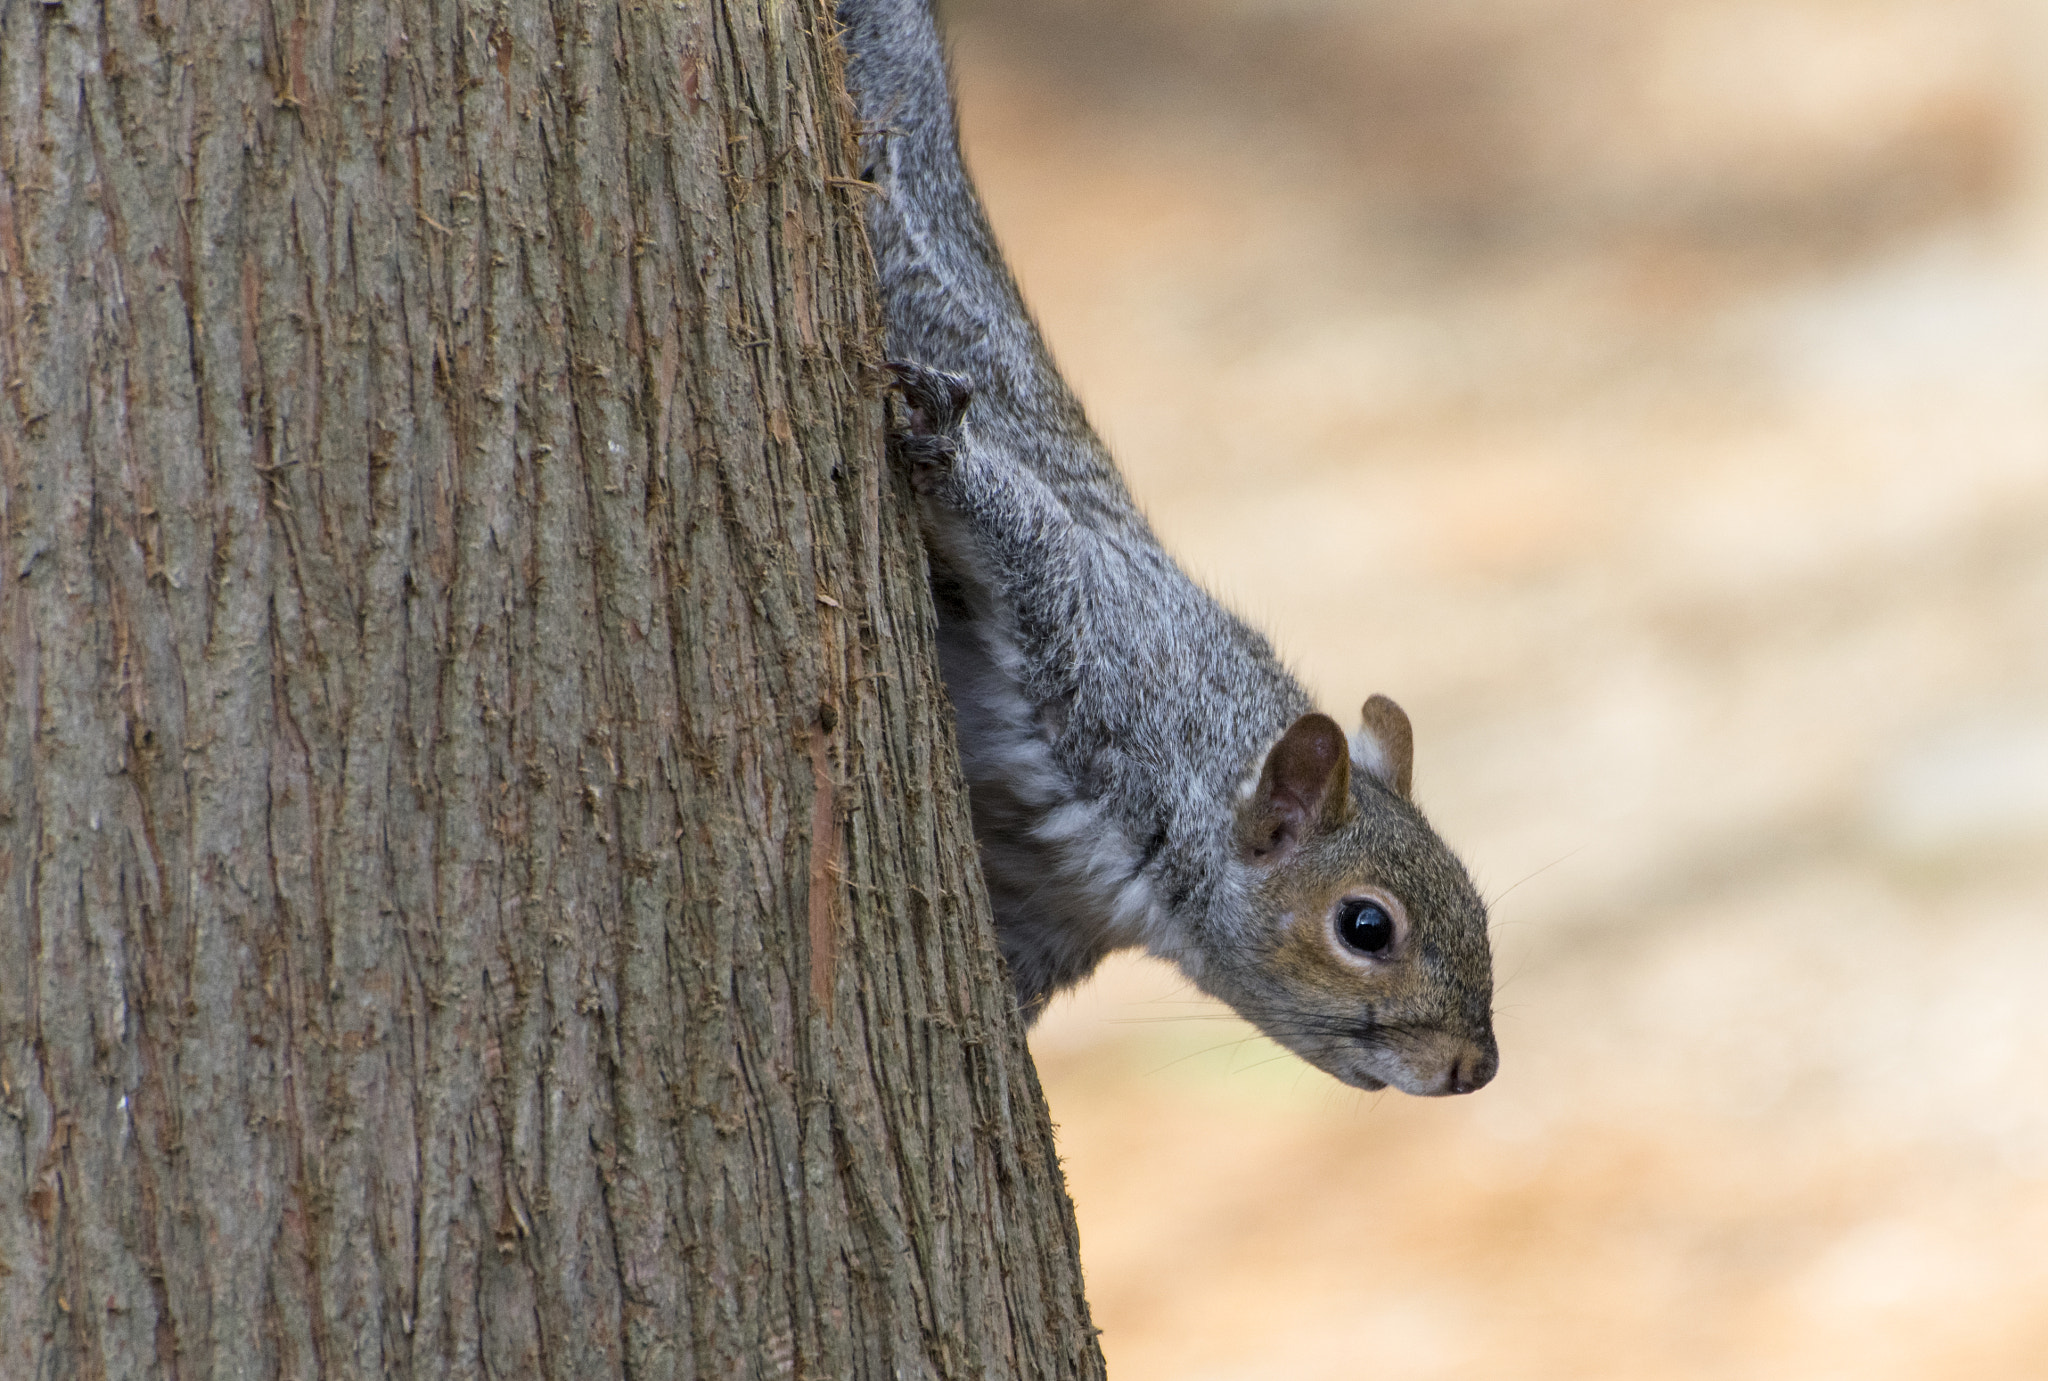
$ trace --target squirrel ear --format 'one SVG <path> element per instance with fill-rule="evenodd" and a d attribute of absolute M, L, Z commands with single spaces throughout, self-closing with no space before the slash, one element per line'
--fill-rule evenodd
<path fill-rule="evenodd" d="M 1405 799 L 1410 797 L 1413 777 L 1413 730 L 1407 715 L 1394 700 L 1376 693 L 1362 707 L 1362 729 L 1352 744 L 1362 767 Z"/>
<path fill-rule="evenodd" d="M 1329 716 L 1312 712 L 1297 719 L 1268 753 L 1257 787 L 1243 816 L 1245 853 L 1252 862 L 1273 863 L 1311 833 L 1343 825 L 1353 812 L 1349 793 L 1349 756 L 1342 730 Z"/>

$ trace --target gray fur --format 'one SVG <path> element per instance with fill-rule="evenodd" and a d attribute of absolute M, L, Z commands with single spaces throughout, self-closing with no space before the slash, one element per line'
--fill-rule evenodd
<path fill-rule="evenodd" d="M 904 369 L 906 415 L 896 438 L 920 489 L 940 620 L 940 652 L 1003 951 L 1024 1012 L 1034 1018 L 1052 993 L 1085 979 L 1110 951 L 1139 945 L 1170 961 L 1286 1041 L 1290 998 L 1260 967 L 1275 942 L 1252 899 L 1262 880 L 1241 858 L 1243 802 L 1270 746 L 1314 705 L 1260 636 L 1205 593 L 1165 554 L 1049 355 L 997 247 L 960 157 L 941 43 L 923 0 L 841 0 L 853 86 L 863 119 L 866 177 L 880 187 L 868 215 L 893 358 L 962 377 L 973 392 L 962 418 L 948 382 Z M 1450 1002 L 1470 1025 L 1476 980 L 1480 1025 L 1491 997 L 1483 913 L 1461 869 L 1413 809 L 1361 770 L 1352 773 L 1351 796 L 1371 816 L 1358 846 L 1428 855 L 1424 873 L 1460 894 L 1454 909 L 1478 915 L 1477 952 L 1459 955 L 1464 988 Z"/>

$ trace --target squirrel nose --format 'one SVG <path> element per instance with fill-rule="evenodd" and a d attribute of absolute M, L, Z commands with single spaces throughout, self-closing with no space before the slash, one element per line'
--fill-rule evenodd
<path fill-rule="evenodd" d="M 1499 1062 L 1497 1048 L 1490 1042 L 1484 1046 L 1474 1044 L 1466 1046 L 1452 1063 L 1446 1075 L 1443 1091 L 1448 1094 L 1464 1094 L 1473 1092 L 1487 1084 L 1497 1072 Z"/>

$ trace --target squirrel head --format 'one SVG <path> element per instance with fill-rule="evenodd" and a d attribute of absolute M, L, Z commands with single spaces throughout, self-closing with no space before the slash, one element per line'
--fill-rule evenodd
<path fill-rule="evenodd" d="M 1248 886 L 1248 921 L 1219 963 L 1205 965 L 1204 983 L 1277 1041 L 1344 1082 L 1370 1090 L 1392 1085 L 1414 1095 L 1473 1092 L 1491 1079 L 1499 1062 L 1491 1021 L 1492 976 L 1485 907 L 1462 866 L 1410 800 L 1413 735 L 1406 715 L 1391 699 L 1376 695 L 1364 704 L 1362 730 L 1348 741 L 1335 721 L 1320 712 L 1303 715 L 1275 743 L 1238 803 L 1235 844 Z"/>

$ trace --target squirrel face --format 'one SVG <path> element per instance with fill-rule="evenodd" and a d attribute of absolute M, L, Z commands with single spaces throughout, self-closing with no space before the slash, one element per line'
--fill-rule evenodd
<path fill-rule="evenodd" d="M 1316 712 L 1299 718 L 1273 747 L 1237 811 L 1238 848 L 1249 881 L 1250 923 L 1230 959 L 1204 975 L 1223 997 L 1278 1041 L 1343 1082 L 1371 1090 L 1391 1085 L 1418 1096 L 1466 1093 L 1485 1085 L 1498 1068 L 1498 1052 L 1491 1025 L 1491 963 L 1485 907 L 1460 863 L 1407 798 L 1412 774 L 1412 738 L 1406 717 L 1392 701 L 1377 695 L 1365 705 L 1363 731 L 1351 744 L 1331 718 Z"/>

